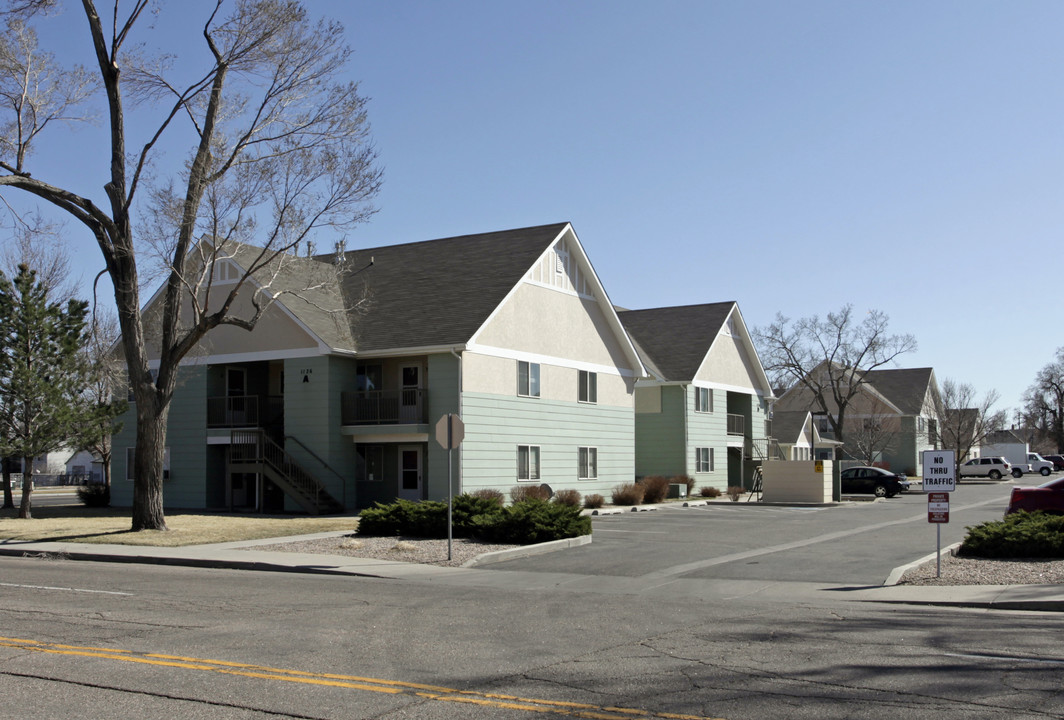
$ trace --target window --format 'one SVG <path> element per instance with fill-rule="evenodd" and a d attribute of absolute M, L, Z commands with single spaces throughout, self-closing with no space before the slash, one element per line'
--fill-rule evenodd
<path fill-rule="evenodd" d="M 540 365 L 537 363 L 533 363 L 522 361 L 518 361 L 518 395 L 528 397 L 540 397 Z"/>
<path fill-rule="evenodd" d="M 579 371 L 579 401 L 587 403 L 597 403 L 597 373 L 586 371 Z"/>
<path fill-rule="evenodd" d="M 711 472 L 715 470 L 714 455 L 714 448 L 696 448 L 696 472 L 701 473 Z"/>
<path fill-rule="evenodd" d="M 713 394 L 711 390 L 707 388 L 695 388 L 695 408 L 696 412 L 704 412 L 708 413 L 713 412 Z"/>
<path fill-rule="evenodd" d="M 540 479 L 540 449 L 538 446 L 520 445 L 517 448 L 518 481 L 534 481 Z"/>
<path fill-rule="evenodd" d="M 597 479 L 597 448 L 589 447 L 580 447 L 578 450 L 578 480 L 590 480 Z"/>

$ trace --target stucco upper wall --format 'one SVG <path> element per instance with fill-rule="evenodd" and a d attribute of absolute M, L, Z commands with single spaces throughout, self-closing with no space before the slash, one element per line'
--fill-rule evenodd
<path fill-rule="evenodd" d="M 466 351 L 463 355 L 463 388 L 465 392 L 506 396 L 516 396 L 518 391 L 518 369 L 516 360 L 497 357 Z M 576 369 L 550 364 L 542 364 L 540 368 L 541 398 L 566 402 L 576 402 L 579 395 L 579 373 Z M 601 373 L 597 377 L 597 404 L 606 406 L 633 407 L 635 378 Z"/>
<path fill-rule="evenodd" d="M 695 381 L 720 384 L 749 389 L 752 393 L 757 392 L 767 392 L 768 388 L 762 387 L 758 379 L 757 361 L 753 358 L 737 337 L 720 333 L 696 375 Z"/>
<path fill-rule="evenodd" d="M 567 292 L 547 288 L 524 281 L 486 325 L 476 339 L 477 344 L 587 363 L 612 366 L 627 370 L 634 370 L 598 302 Z"/>
<path fill-rule="evenodd" d="M 265 312 L 253 331 L 249 332 L 241 328 L 225 325 L 212 329 L 190 354 L 191 357 L 207 357 L 217 355 L 235 355 L 292 350 L 315 350 L 318 346 L 318 340 L 292 318 L 276 301 Z M 239 317 L 251 317 L 253 313 L 251 302 L 251 292 L 249 288 L 238 296 L 233 306 L 233 314 Z M 158 338 L 149 328 L 147 340 L 150 359 L 158 359 Z M 191 313 L 190 304 L 185 304 L 181 316 L 181 323 L 190 323 Z M 155 308 L 150 305 L 145 314 L 146 330 Z M 157 298 L 154 304 L 161 303 L 161 298 Z M 214 291 L 224 290 L 224 286 Z"/>

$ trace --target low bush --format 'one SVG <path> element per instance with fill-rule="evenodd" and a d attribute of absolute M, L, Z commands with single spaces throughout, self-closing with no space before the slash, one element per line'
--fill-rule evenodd
<path fill-rule="evenodd" d="M 603 507 L 606 499 L 600 494 L 590 494 L 585 496 L 583 504 L 586 509 L 598 509 Z"/>
<path fill-rule="evenodd" d="M 641 484 L 625 483 L 614 489 L 611 494 L 613 505 L 619 505 L 632 506 L 640 504 L 643 500 L 644 494 L 644 488 Z"/>
<path fill-rule="evenodd" d="M 700 491 L 702 497 L 714 498 L 719 497 L 722 493 L 718 488 L 711 486 L 703 486 Z"/>
<path fill-rule="evenodd" d="M 580 492 L 574 489 L 563 489 L 556 492 L 552 500 L 552 501 L 556 503 L 578 507 L 581 505 L 581 500 L 582 498 Z"/>
<path fill-rule="evenodd" d="M 532 499 L 540 500 L 545 502 L 550 500 L 552 494 L 549 486 L 545 485 L 522 484 L 513 487 L 510 493 L 512 502 L 517 503 Z"/>
<path fill-rule="evenodd" d="M 483 488 L 468 494 L 477 499 L 490 499 L 496 502 L 501 508 L 505 503 L 505 497 L 502 492 L 493 488 Z"/>
<path fill-rule="evenodd" d="M 642 479 L 639 483 L 643 487 L 644 493 L 642 502 L 649 504 L 659 503 L 665 500 L 668 494 L 669 486 L 670 482 L 669 478 L 662 476 L 649 476 Z"/>
<path fill-rule="evenodd" d="M 478 517 L 478 536 L 490 541 L 501 543 L 530 544 L 574 537 L 591 534 L 591 518 L 581 515 L 580 507 L 532 499 L 520 502 L 503 509 L 502 514 L 491 523 Z"/>
<path fill-rule="evenodd" d="M 447 508 L 446 503 L 434 501 L 420 501 L 398 500 L 393 503 L 386 505 L 377 502 L 374 507 L 362 510 L 356 534 L 368 536 L 394 536 L 403 535 L 415 537 L 447 537 Z"/>
<path fill-rule="evenodd" d="M 452 513 L 453 533 L 455 537 L 474 537 L 495 542 L 519 544 L 529 544 L 590 534 L 590 518 L 582 518 L 578 500 L 575 506 L 538 499 L 523 500 L 504 508 L 493 495 L 462 494 L 453 498 Z M 361 512 L 356 534 L 364 536 L 395 536 L 441 538 L 447 537 L 447 504 L 443 502 L 398 500 L 387 505 L 379 503 Z"/>
<path fill-rule="evenodd" d="M 77 495 L 84 506 L 94 508 L 109 507 L 111 499 L 110 494 L 110 487 L 102 483 L 94 483 L 77 487 Z"/>
<path fill-rule="evenodd" d="M 745 493 L 745 489 L 741 486 L 729 486 L 726 491 L 728 496 L 733 502 L 738 501 L 741 496 Z"/>
<path fill-rule="evenodd" d="M 1020 512 L 1007 515 L 1003 521 L 994 521 L 967 528 L 968 534 L 958 551 L 958 555 L 973 557 L 996 558 L 1064 558 L 1064 516 L 1050 515 L 1043 512 Z"/>

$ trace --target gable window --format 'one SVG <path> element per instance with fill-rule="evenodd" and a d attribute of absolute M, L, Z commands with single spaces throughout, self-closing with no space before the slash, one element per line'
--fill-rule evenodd
<path fill-rule="evenodd" d="M 590 480 L 597 479 L 597 448 L 591 447 L 580 447 L 578 450 L 578 480 Z"/>
<path fill-rule="evenodd" d="M 714 448 L 696 448 L 696 472 L 700 473 L 713 472 L 715 468 Z"/>
<path fill-rule="evenodd" d="M 579 401 L 586 403 L 597 403 L 597 373 L 586 371 L 579 371 Z"/>
<path fill-rule="evenodd" d="M 540 449 L 538 446 L 526 445 L 517 445 L 517 481 L 534 481 L 540 479 Z"/>
<path fill-rule="evenodd" d="M 695 411 L 709 413 L 713 412 L 713 394 L 711 390 L 707 388 L 695 388 Z"/>
<path fill-rule="evenodd" d="M 518 395 L 526 397 L 540 397 L 540 365 L 537 363 L 533 363 L 522 361 L 518 361 Z"/>

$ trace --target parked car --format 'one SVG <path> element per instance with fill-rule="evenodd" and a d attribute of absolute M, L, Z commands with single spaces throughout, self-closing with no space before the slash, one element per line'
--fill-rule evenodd
<path fill-rule="evenodd" d="M 1049 461 L 1053 463 L 1055 470 L 1064 470 L 1064 455 L 1056 454 L 1050 455 L 1042 455 L 1042 457 Z"/>
<path fill-rule="evenodd" d="M 961 465 L 958 470 L 958 477 L 987 477 L 994 480 L 999 480 L 1004 476 L 1012 474 L 1018 477 L 1023 474 L 1015 475 L 1012 465 L 1002 457 L 991 457 L 974 458 Z"/>
<path fill-rule="evenodd" d="M 905 475 L 896 474 L 880 468 L 869 466 L 857 466 L 841 471 L 841 490 L 843 494 L 873 494 L 877 497 L 892 497 L 909 489 L 910 484 Z"/>
<path fill-rule="evenodd" d="M 1032 472 L 1037 472 L 1043 476 L 1047 476 L 1053 472 L 1055 468 L 1053 463 L 1037 453 L 1028 453 L 1027 460 Z"/>
<path fill-rule="evenodd" d="M 1051 480 L 1036 487 L 1013 487 L 1005 515 L 1020 511 L 1042 511 L 1055 514 L 1064 514 L 1064 477 Z"/>

